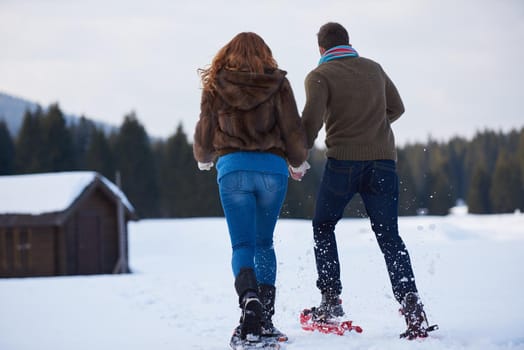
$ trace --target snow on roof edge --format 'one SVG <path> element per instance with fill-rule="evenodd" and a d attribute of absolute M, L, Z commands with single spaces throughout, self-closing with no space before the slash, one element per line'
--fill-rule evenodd
<path fill-rule="evenodd" d="M 91 171 L 73 171 L 69 172 L 62 172 L 16 175 L 0 176 L 0 214 L 40 215 L 47 213 L 61 212 L 67 210 L 89 185 L 91 185 L 98 178 L 117 198 L 119 198 L 127 209 L 134 212 L 134 208 L 125 195 L 118 187 L 99 173 Z"/>
<path fill-rule="evenodd" d="M 98 178 L 115 194 L 115 196 L 119 198 L 127 209 L 132 212 L 136 211 L 135 210 L 133 206 L 128 199 L 124 192 L 115 184 L 102 175 L 98 173 L 96 173 Z"/>

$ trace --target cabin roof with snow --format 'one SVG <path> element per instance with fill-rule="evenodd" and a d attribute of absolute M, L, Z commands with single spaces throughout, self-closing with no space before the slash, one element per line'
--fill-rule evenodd
<path fill-rule="evenodd" d="M 0 226 L 13 226 L 20 222 L 33 225 L 50 224 L 60 225 L 73 210 L 80 198 L 92 188 L 100 188 L 103 192 L 114 200 L 121 200 L 127 217 L 136 220 L 136 215 L 133 207 L 123 192 L 114 184 L 98 173 L 87 171 L 77 171 L 75 172 L 65 172 L 21 175 L 5 176 L 0 176 Z"/>

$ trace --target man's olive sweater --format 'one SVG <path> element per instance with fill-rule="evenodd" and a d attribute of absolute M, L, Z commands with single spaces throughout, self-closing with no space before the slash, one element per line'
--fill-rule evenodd
<path fill-rule="evenodd" d="M 366 160 L 389 159 L 396 160 L 396 152 L 393 132 L 390 125 L 404 113 L 404 106 L 396 88 L 379 64 L 369 59 L 361 57 L 349 57 L 336 59 L 322 64 L 308 74 L 305 81 L 306 97 L 306 103 L 302 115 L 302 120 L 307 136 L 307 146 L 311 149 L 321 127 L 325 122 L 327 156 L 340 160 Z"/>

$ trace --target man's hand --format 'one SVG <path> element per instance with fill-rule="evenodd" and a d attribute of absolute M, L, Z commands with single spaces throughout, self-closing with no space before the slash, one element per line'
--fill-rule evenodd
<path fill-rule="evenodd" d="M 292 167 L 290 164 L 289 168 L 288 166 L 290 175 L 293 179 L 297 181 L 301 181 L 303 177 L 306 173 L 309 168 L 310 170 L 310 164 L 306 161 L 305 161 L 298 167 Z"/>

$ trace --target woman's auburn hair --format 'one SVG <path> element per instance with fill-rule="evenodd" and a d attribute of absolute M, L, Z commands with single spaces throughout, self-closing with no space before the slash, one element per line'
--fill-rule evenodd
<path fill-rule="evenodd" d="M 225 69 L 236 71 L 243 71 L 257 73 L 264 73 L 265 69 L 276 69 L 278 66 L 276 61 L 273 57 L 270 49 L 261 37 L 255 33 L 251 32 L 243 32 L 238 34 L 228 43 L 218 51 L 209 67 L 202 69 L 198 69 L 204 91 L 214 92 L 216 88 L 216 81 L 217 75 L 220 70 Z"/>

